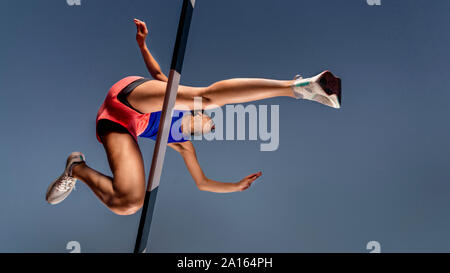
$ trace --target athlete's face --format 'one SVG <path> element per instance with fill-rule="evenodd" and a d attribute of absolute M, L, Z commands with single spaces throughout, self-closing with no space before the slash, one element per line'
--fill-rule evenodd
<path fill-rule="evenodd" d="M 187 134 L 196 135 L 207 134 L 214 130 L 215 126 L 212 119 L 207 115 L 199 111 L 194 115 L 188 115 L 184 117 L 183 123 L 183 133 Z M 190 128 L 190 132 L 186 131 L 184 128 Z"/>

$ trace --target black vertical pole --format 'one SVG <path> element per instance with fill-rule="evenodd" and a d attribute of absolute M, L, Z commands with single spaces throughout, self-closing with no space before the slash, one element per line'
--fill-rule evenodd
<path fill-rule="evenodd" d="M 172 114 L 180 81 L 182 68 L 189 31 L 195 4 L 195 0 L 183 0 L 182 9 L 176 39 L 171 66 L 161 117 L 157 138 L 154 150 L 144 203 L 139 225 L 134 252 L 135 253 L 141 253 L 145 252 L 148 240 L 153 213 L 157 195 L 164 160 L 171 122 L 172 118 Z"/>

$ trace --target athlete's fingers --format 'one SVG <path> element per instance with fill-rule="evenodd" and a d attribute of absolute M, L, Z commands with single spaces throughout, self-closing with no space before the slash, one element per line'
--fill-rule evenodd
<path fill-rule="evenodd" d="M 251 179 L 256 179 L 262 175 L 262 174 L 261 170 L 260 172 L 252 174 L 246 177 L 246 178 Z"/>
<path fill-rule="evenodd" d="M 258 173 L 255 173 L 251 174 L 245 177 L 246 179 L 250 179 L 254 177 L 257 177 Z"/>
<path fill-rule="evenodd" d="M 140 23 L 140 31 L 144 34 L 148 33 L 147 32 L 147 29 L 145 25 L 145 23 Z"/>
<path fill-rule="evenodd" d="M 144 24 L 144 22 L 140 20 L 136 19 L 134 19 L 135 24 L 140 27 Z"/>
<path fill-rule="evenodd" d="M 134 19 L 134 22 L 142 28 L 146 28 L 146 23 L 143 21 L 138 19 Z"/>
<path fill-rule="evenodd" d="M 246 178 L 245 176 L 243 180 L 247 180 L 252 178 L 254 174 L 250 174 L 252 175 L 247 175 Z"/>
<path fill-rule="evenodd" d="M 141 34 L 142 33 L 143 35 L 144 31 L 143 33 L 141 26 L 139 22 L 136 22 L 137 32 L 137 33 Z"/>
<path fill-rule="evenodd" d="M 253 179 L 249 181 L 248 180 L 249 185 L 250 185 L 258 178 L 255 178 Z"/>
<path fill-rule="evenodd" d="M 262 172 L 257 172 L 259 173 L 255 173 L 257 174 L 251 178 L 249 182 L 250 182 L 250 185 L 252 183 L 262 175 Z"/>
<path fill-rule="evenodd" d="M 252 179 L 257 176 L 255 175 L 257 174 L 252 174 L 246 177 L 247 180 Z"/>

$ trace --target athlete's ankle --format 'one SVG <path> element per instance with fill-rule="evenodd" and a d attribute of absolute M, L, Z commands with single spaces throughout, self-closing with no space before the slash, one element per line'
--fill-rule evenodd
<path fill-rule="evenodd" d="M 84 162 L 80 162 L 82 163 L 77 163 L 72 166 L 71 172 L 71 176 L 77 179 L 80 179 L 80 177 L 79 175 L 83 169 L 84 168 L 86 167 L 86 163 Z"/>
<path fill-rule="evenodd" d="M 294 88 L 295 80 L 291 80 L 287 81 L 288 83 L 289 91 L 287 96 L 292 97 L 290 98 L 295 98 L 297 97 L 295 93 Z"/>

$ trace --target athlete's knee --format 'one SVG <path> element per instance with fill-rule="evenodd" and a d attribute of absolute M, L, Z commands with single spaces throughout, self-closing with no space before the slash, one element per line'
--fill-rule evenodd
<path fill-rule="evenodd" d="M 212 99 L 209 95 L 214 87 L 211 84 L 210 86 L 204 87 L 199 87 L 192 90 L 191 94 L 191 98 L 192 100 L 196 99 L 200 99 L 204 107 L 204 105 L 212 103 Z"/>
<path fill-rule="evenodd" d="M 116 214 L 123 215 L 130 215 L 136 213 L 142 206 L 144 202 L 145 194 L 145 183 L 131 184 L 133 183 L 125 183 L 124 185 L 130 185 L 126 187 L 116 188 L 113 200 L 111 200 L 111 208 Z"/>
<path fill-rule="evenodd" d="M 213 99 L 216 97 L 212 96 L 211 95 L 216 87 L 214 84 L 213 84 L 206 87 L 197 88 L 199 89 L 197 91 L 196 89 L 195 96 L 192 98 L 194 99 L 196 98 L 201 100 L 203 109 L 208 108 L 209 108 L 209 106 L 217 104 L 215 100 Z"/>
<path fill-rule="evenodd" d="M 121 200 L 120 204 L 110 209 L 114 212 L 119 215 L 130 215 L 134 214 L 140 210 L 142 208 L 143 204 L 143 198 L 138 198 L 140 199 L 132 200 Z"/>

